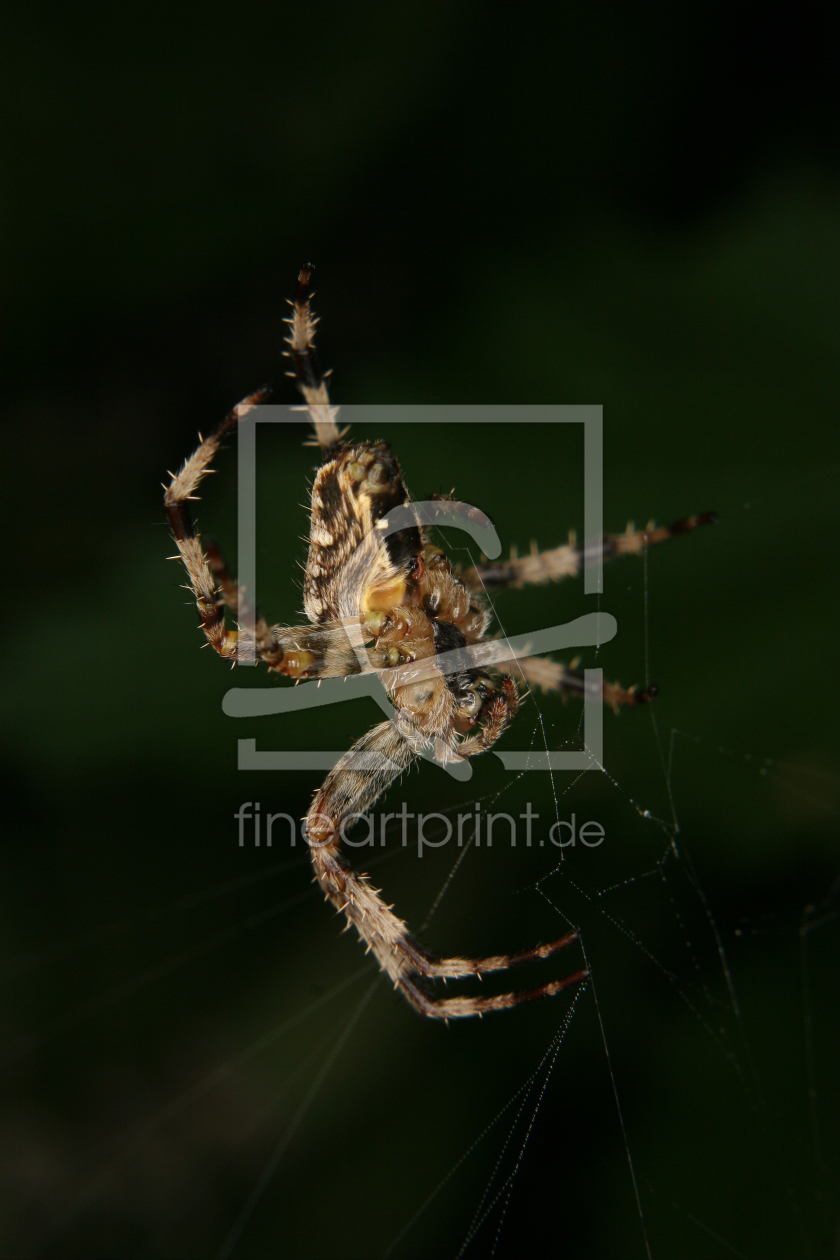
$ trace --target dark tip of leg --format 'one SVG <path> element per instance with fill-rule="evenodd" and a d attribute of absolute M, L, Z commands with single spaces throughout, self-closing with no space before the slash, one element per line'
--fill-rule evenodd
<path fill-rule="evenodd" d="M 567 977 L 544 987 L 544 996 L 553 996 L 567 988 L 586 980 L 590 974 L 589 968 L 574 973 Z M 536 994 L 540 991 L 531 991 Z"/>
<path fill-rule="evenodd" d="M 686 532 L 690 532 L 704 525 L 717 523 L 719 519 L 716 513 L 712 512 L 695 515 L 674 523 L 667 528 L 667 532 L 673 537 Z"/>

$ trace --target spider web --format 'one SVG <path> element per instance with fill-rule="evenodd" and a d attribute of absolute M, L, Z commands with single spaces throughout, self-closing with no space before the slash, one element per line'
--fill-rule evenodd
<path fill-rule="evenodd" d="M 140 895 L 130 914 L 69 923 L 50 943 L 8 960 L 2 978 L 18 992 L 38 975 L 72 1000 L 50 999 L 30 1036 L 7 1041 L 7 1071 L 20 1080 L 56 1055 L 73 1059 L 79 1108 L 15 1136 L 16 1254 L 67 1255 L 106 1249 L 152 1254 L 389 1256 L 533 1254 L 549 1245 L 568 1255 L 829 1256 L 835 1246 L 838 1100 L 831 1051 L 837 1035 L 835 975 L 839 890 L 827 837 L 835 832 L 839 786 L 829 751 L 813 736 L 826 697 L 817 688 L 784 692 L 788 673 L 761 681 L 784 716 L 766 732 L 743 708 L 759 691 L 744 650 L 743 619 L 709 621 L 720 573 L 735 565 L 762 567 L 767 538 L 777 532 L 775 479 L 758 473 L 747 500 L 721 482 L 684 510 L 717 506 L 725 526 L 606 570 L 604 606 L 620 617 L 623 656 L 591 653 L 607 676 L 662 685 L 656 705 L 606 718 L 604 768 L 585 774 L 504 774 L 491 757 L 478 759 L 466 789 L 424 765 L 394 789 L 394 798 L 445 817 L 536 810 L 532 846 L 508 844 L 503 828 L 490 847 L 466 828 L 464 845 L 423 850 L 389 823 L 385 842 L 354 855 L 429 946 L 446 954 L 516 948 L 580 925 L 581 945 L 537 966 L 540 979 L 590 966 L 590 980 L 550 1001 L 444 1028 L 417 1019 L 325 912 L 301 850 L 237 848 L 233 823 L 219 840 L 235 857 L 223 879 L 198 879 L 175 872 L 167 896 Z M 509 747 L 556 750 L 581 747 L 582 725 L 576 705 L 533 692 L 507 738 Z M 575 610 L 575 593 L 548 587 L 494 599 L 499 624 L 509 634 L 527 629 L 538 606 Z M 836 513 L 829 476 L 810 473 L 786 491 L 810 537 L 820 536 Z M 123 1040 L 182 1002 L 183 1018 L 166 1019 L 143 1072 L 128 1075 Z M 597 848 L 552 846 L 547 831 L 572 815 L 601 822 L 606 838 Z M 112 1029 L 113 1052 L 85 1061 L 89 1029 Z M 237 793 L 280 809 L 283 792 L 249 784 Z M 775 538 L 774 567 L 801 559 L 797 541 Z"/>

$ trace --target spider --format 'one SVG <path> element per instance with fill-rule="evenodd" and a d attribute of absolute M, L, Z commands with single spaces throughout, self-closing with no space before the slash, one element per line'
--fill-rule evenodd
<path fill-rule="evenodd" d="M 299 681 L 378 671 L 393 707 L 393 717 L 371 729 L 338 761 L 316 793 L 304 823 L 316 878 L 326 897 L 345 915 L 395 986 L 422 1015 L 440 1019 L 472 1017 L 554 995 L 588 977 L 586 968 L 534 988 L 492 996 L 436 997 L 427 982 L 496 973 L 555 954 L 578 940 L 578 931 L 519 952 L 477 959 L 433 957 L 409 932 L 365 876 L 354 871 L 339 850 L 342 821 L 368 810 L 421 753 L 442 763 L 483 753 L 499 739 L 519 707 L 516 677 L 543 688 L 583 696 L 583 675 L 549 658 L 514 659 L 489 670 L 470 663 L 469 648 L 483 640 L 491 620 L 482 590 L 556 580 L 578 574 L 583 554 L 576 542 L 501 564 L 483 565 L 458 573 L 414 515 L 396 456 L 384 442 L 350 442 L 338 428 L 324 378 L 316 365 L 309 264 L 301 270 L 289 325 L 288 352 L 322 455 L 312 488 L 309 548 L 303 587 L 306 626 L 271 626 L 249 608 L 215 546 L 203 546 L 186 508 L 224 439 L 267 395 L 266 389 L 244 399 L 186 461 L 165 492 L 165 510 L 194 595 L 204 635 L 220 656 L 236 663 L 243 632 L 226 627 L 226 607 L 242 625 L 252 620 L 255 649 L 270 671 Z M 667 527 L 604 537 L 605 558 L 636 552 L 715 519 L 710 512 Z M 657 691 L 605 684 L 602 698 L 613 706 L 646 704 Z M 391 512 L 406 526 L 382 531 Z"/>

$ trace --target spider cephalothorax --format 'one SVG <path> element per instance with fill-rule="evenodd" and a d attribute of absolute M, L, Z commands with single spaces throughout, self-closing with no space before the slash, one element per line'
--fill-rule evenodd
<path fill-rule="evenodd" d="M 582 552 L 575 542 L 535 555 L 456 573 L 443 550 L 434 545 L 405 489 L 398 460 L 385 442 L 345 443 L 314 357 L 314 324 L 308 295 L 309 267 L 301 271 L 287 345 L 322 454 L 311 491 L 309 550 L 304 579 L 304 612 L 310 624 L 294 627 L 272 626 L 248 608 L 216 548 L 202 545 L 186 510 L 224 437 L 264 398 L 261 392 L 243 401 L 172 477 L 165 499 L 166 511 L 193 590 L 206 639 L 222 657 L 237 661 L 241 633 L 225 626 L 225 607 L 250 626 L 258 655 L 271 671 L 298 680 L 377 672 L 392 707 L 392 716 L 363 735 L 328 774 L 307 813 L 306 829 L 316 876 L 325 894 L 348 917 L 393 982 L 421 1013 L 442 1019 L 478 1015 L 556 993 L 586 977 L 586 969 L 530 990 L 487 997 L 435 998 L 423 979 L 456 978 L 497 971 L 549 955 L 577 940 L 577 932 L 519 953 L 480 959 L 434 959 L 339 852 L 343 822 L 367 810 L 419 754 L 443 763 L 480 754 L 496 742 L 518 709 L 515 675 L 545 688 L 582 695 L 583 676 L 548 658 L 514 659 L 498 665 L 496 674 L 478 666 L 469 651 L 485 637 L 491 617 L 480 593 L 487 589 L 570 577 L 580 570 Z M 604 557 L 636 552 L 713 519 L 711 513 L 662 528 L 604 538 Z M 604 699 L 613 706 L 645 703 L 655 692 L 604 685 Z"/>

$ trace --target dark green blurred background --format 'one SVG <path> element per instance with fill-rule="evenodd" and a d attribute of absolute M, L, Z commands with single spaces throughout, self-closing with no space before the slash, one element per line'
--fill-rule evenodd
<path fill-rule="evenodd" d="M 454 1173 L 395 1249 L 395 1256 L 457 1255 L 478 1219 L 469 1255 L 645 1256 L 700 1257 L 836 1256 L 838 1150 L 836 589 L 840 237 L 836 21 L 813 9 L 645 10 L 373 5 L 30 6 L 4 18 L 2 182 L 5 640 L 2 937 L 1 1254 L 19 1256 L 380 1256 L 443 1179 Z M 222 715 L 221 697 L 236 680 L 200 643 L 163 520 L 159 484 L 237 399 L 267 380 L 293 402 L 279 353 L 285 302 L 304 259 L 316 262 L 321 355 L 342 403 L 604 403 L 606 528 L 717 509 L 721 524 L 606 570 L 603 602 L 620 631 L 596 662 L 626 685 L 649 675 L 662 689 L 653 709 L 604 715 L 607 775 L 510 776 L 489 756 L 460 787 L 426 764 L 389 796 L 415 810 L 485 807 L 600 820 L 608 838 L 600 850 L 574 853 L 556 875 L 556 850 L 468 852 L 424 938 L 433 949 L 474 954 L 520 947 L 579 923 L 597 987 L 581 993 L 558 1055 L 552 1057 L 574 995 L 449 1029 L 425 1024 L 381 983 L 359 1010 L 375 974 L 315 891 L 301 850 L 239 848 L 233 813 L 245 799 L 300 816 L 320 776 L 237 773 L 237 736 L 265 748 L 344 747 L 378 718 L 371 703 L 238 724 Z M 417 429 L 359 435 L 392 437 L 414 493 L 455 489 L 494 516 L 504 546 L 553 545 L 582 523 L 580 435 L 568 430 Z M 296 619 L 312 453 L 290 427 L 259 434 L 260 598 L 272 619 Z M 457 856 L 451 847 L 423 857 L 390 844 L 373 876 L 413 927 L 420 928 Z M 500 596 L 499 617 L 512 633 L 568 620 L 596 606 L 575 583 Z M 579 710 L 540 696 L 526 703 L 505 746 L 562 748 L 577 735 Z M 199 519 L 235 557 L 235 449 L 206 491 Z M 515 1101 L 461 1166 L 457 1163 L 510 1099 Z"/>

